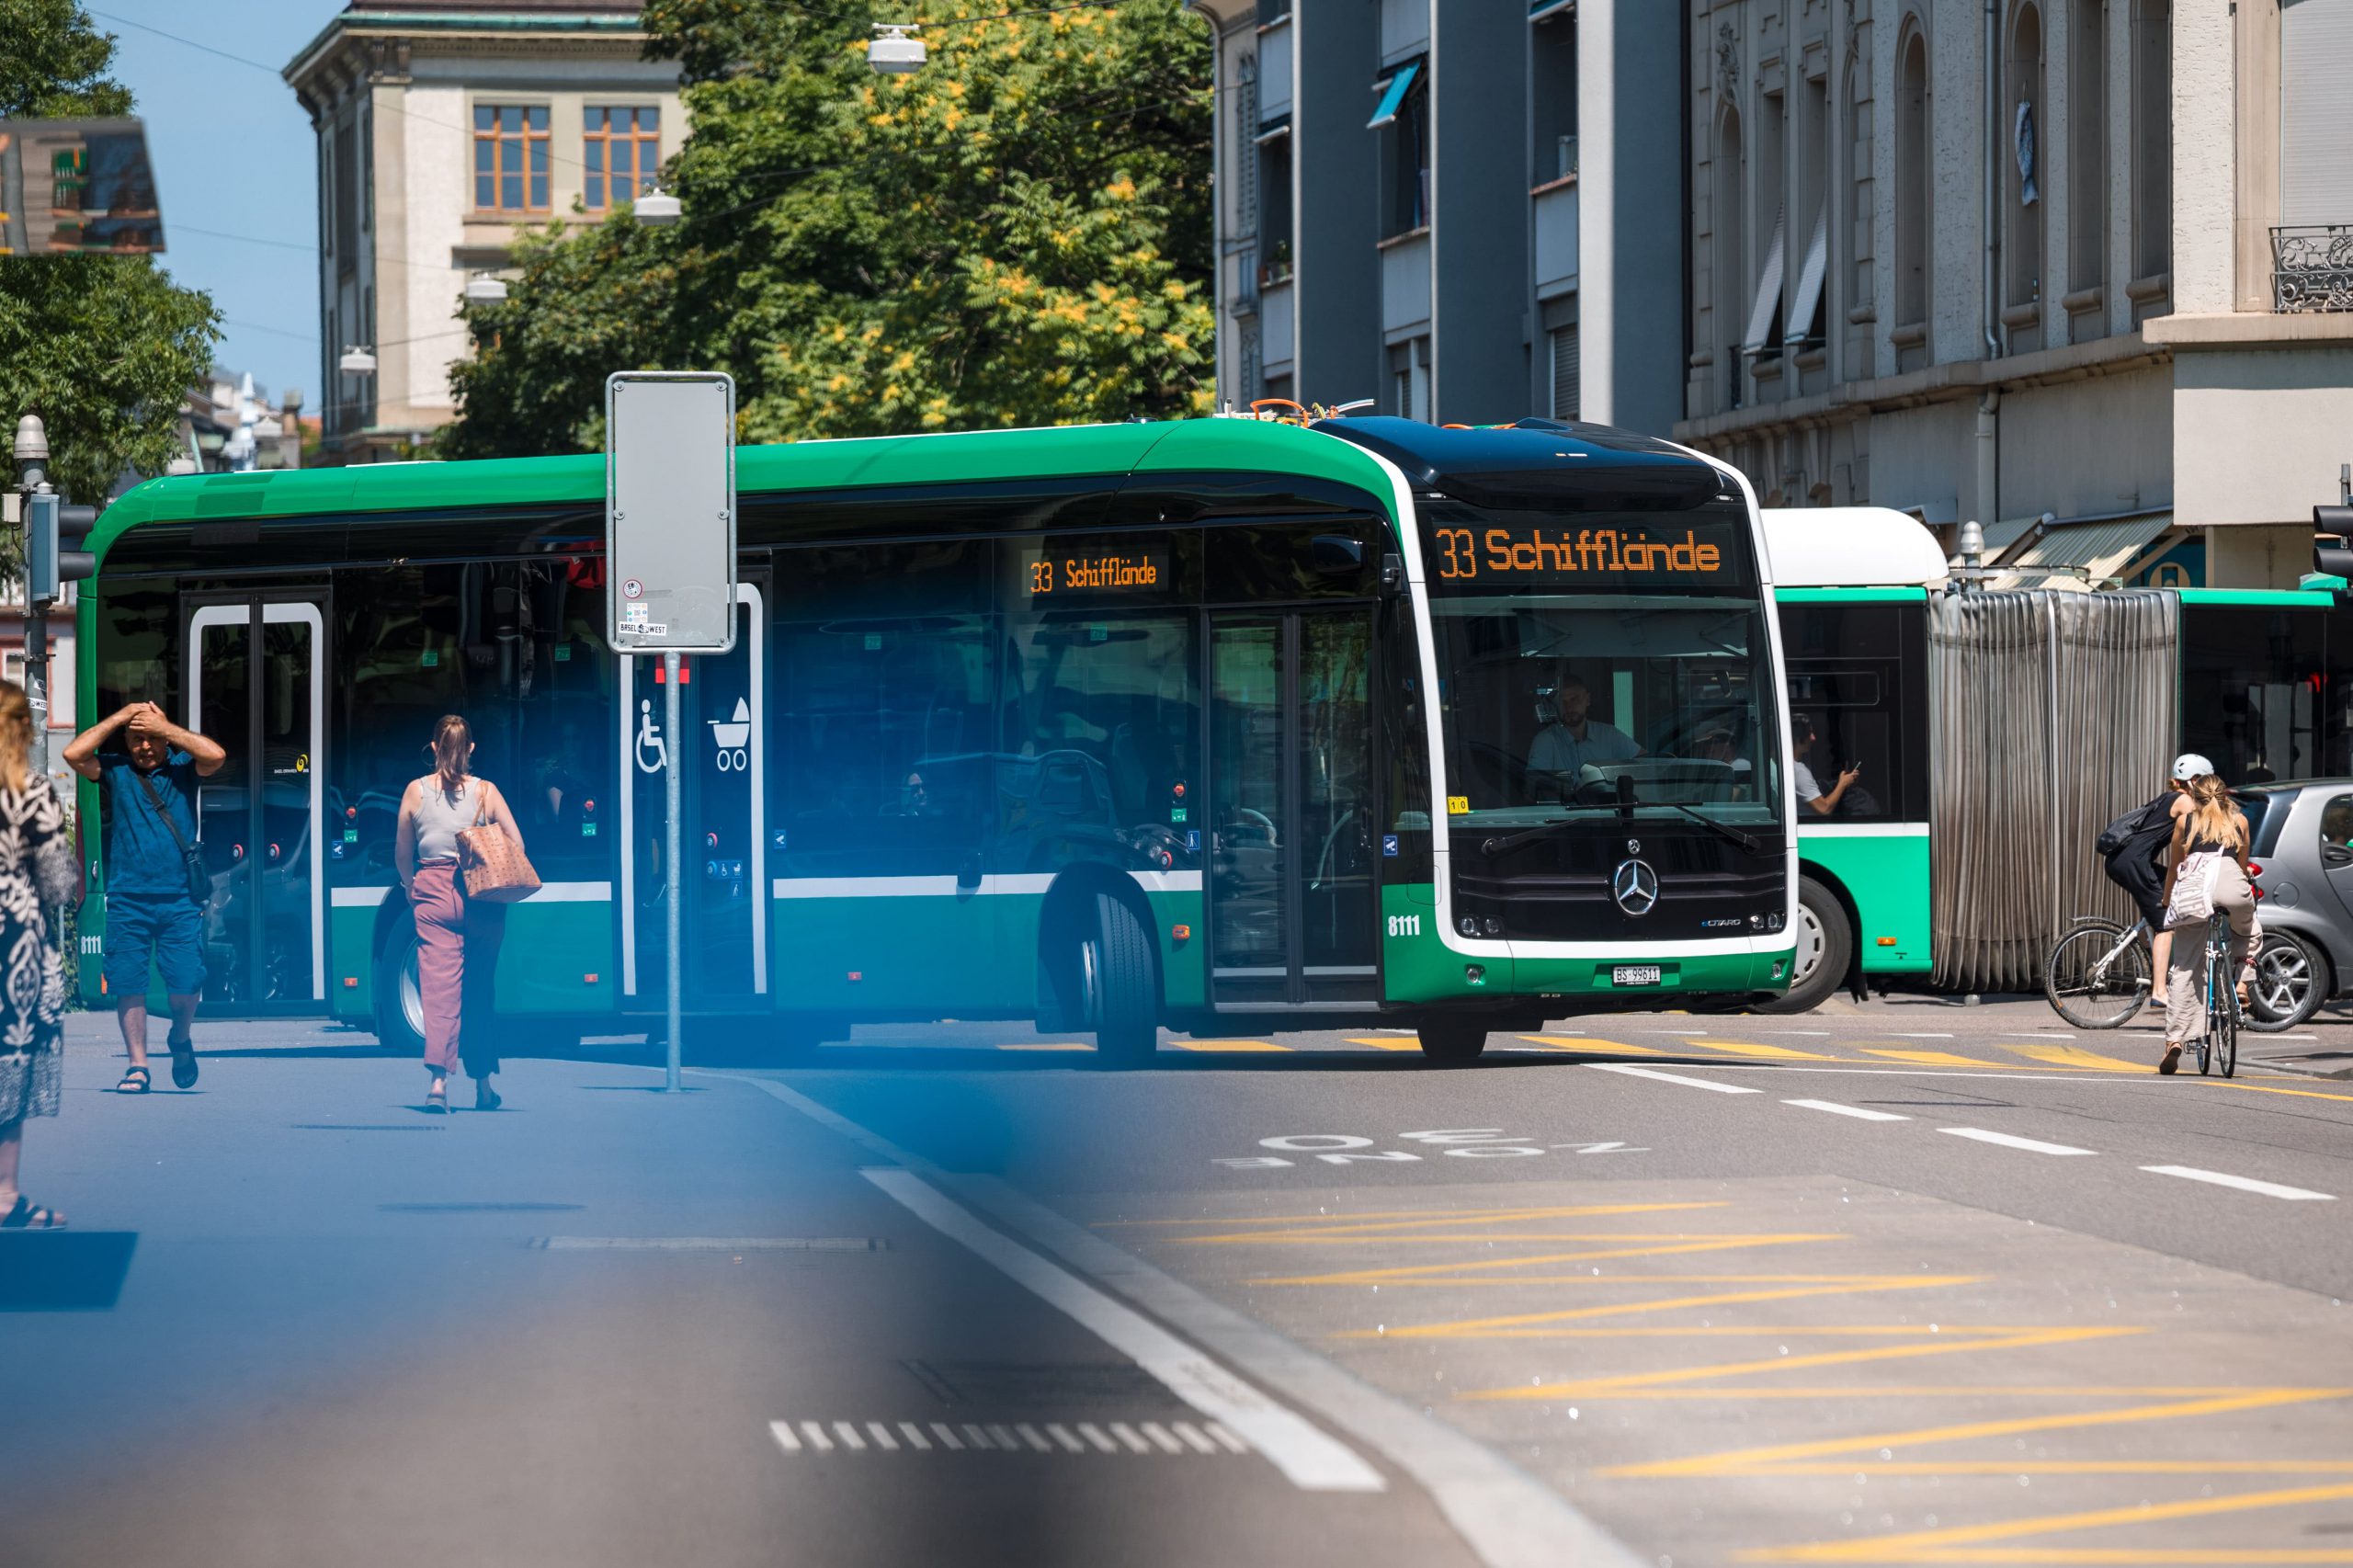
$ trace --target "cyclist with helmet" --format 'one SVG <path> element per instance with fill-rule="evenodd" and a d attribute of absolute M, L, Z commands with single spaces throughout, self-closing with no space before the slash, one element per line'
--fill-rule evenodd
<path fill-rule="evenodd" d="M 2260 933 L 2248 856 L 2251 848 L 2249 823 L 2219 777 L 2208 771 L 2190 782 L 2184 796 L 2188 806 L 2174 818 L 2165 894 L 2169 905 L 2181 877 L 2206 875 L 2211 910 L 2229 921 L 2228 956 L 2238 1003 L 2245 1006 L 2253 971 L 2252 953 Z M 2165 1054 L 2156 1071 L 2173 1074 L 2186 1045 L 2200 1040 L 2207 1031 L 2206 1002 L 2199 994 L 2199 953 L 2193 935 L 2191 954 L 2174 960 L 2168 981 Z M 2201 920 L 2184 922 L 2194 928 Z"/>
<path fill-rule="evenodd" d="M 2192 809 L 2188 790 L 2194 778 L 2212 773 L 2212 764 L 2200 754 L 2183 754 L 2175 760 L 2165 791 L 2135 812 L 2120 817 L 2102 835 L 2106 875 L 2129 894 L 2153 936 L 2151 1006 L 2164 1008 L 2172 937 L 2165 919 L 2166 858 L 2177 820 Z"/>

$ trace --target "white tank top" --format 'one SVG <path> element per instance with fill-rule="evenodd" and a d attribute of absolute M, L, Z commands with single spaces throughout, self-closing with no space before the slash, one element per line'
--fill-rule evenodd
<path fill-rule="evenodd" d="M 458 834 L 476 824 L 483 796 L 481 780 L 469 776 L 453 797 L 443 790 L 436 774 L 421 781 L 416 818 L 416 853 L 419 863 L 455 860 L 458 857 Z"/>

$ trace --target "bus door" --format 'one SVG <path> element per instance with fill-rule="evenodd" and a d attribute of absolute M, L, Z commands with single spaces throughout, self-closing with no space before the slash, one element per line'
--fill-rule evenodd
<path fill-rule="evenodd" d="M 681 909 L 686 1007 L 738 1011 L 766 1006 L 770 992 L 766 765 L 768 610 L 767 574 L 747 572 L 738 583 L 736 646 L 728 655 L 682 655 L 679 733 L 666 734 L 665 668 L 659 656 L 620 658 L 622 855 L 622 979 L 625 1008 L 657 1009 L 665 1005 L 665 763 L 674 753 L 684 763 Z"/>
<path fill-rule="evenodd" d="M 222 768 L 198 782 L 195 804 L 199 845 L 214 885 L 204 929 L 208 1000 L 241 1011 L 313 1011 L 326 1003 L 324 834 L 324 596 L 265 594 L 189 597 L 186 631 L 187 726 L 222 744 L 228 754 Z"/>
<path fill-rule="evenodd" d="M 1378 999 L 1374 877 L 1378 822 L 1370 707 L 1371 611 L 1353 607 L 1268 612 L 1213 612 L 1210 618 L 1209 927 L 1211 949 L 1211 1001 L 1222 1010 L 1370 1005 Z"/>

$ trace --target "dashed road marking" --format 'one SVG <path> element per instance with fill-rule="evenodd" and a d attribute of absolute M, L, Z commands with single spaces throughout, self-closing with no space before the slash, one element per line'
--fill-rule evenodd
<path fill-rule="evenodd" d="M 1592 1069 L 1631 1075 L 1728 1094 L 1752 1094 L 1763 1092 L 1751 1086 L 1733 1085 L 1681 1075 L 1651 1068 L 1620 1063 L 1587 1062 L 1584 1064 Z"/>
<path fill-rule="evenodd" d="M 1718 1051 L 1735 1056 L 1772 1060 L 1835 1061 L 1840 1059 L 1788 1047 L 1748 1042 L 1693 1038 L 1687 1041 L 1692 1048 Z"/>
<path fill-rule="evenodd" d="M 2095 1151 L 2049 1142 L 1986 1130 L 1972 1128 L 1944 1128 L 1938 1130 L 1945 1133 L 1996 1145 L 2051 1155 L 2070 1156 L 2092 1155 Z"/>
<path fill-rule="evenodd" d="M 1798 1098 L 1784 1100 L 1787 1105 L 1817 1110 L 1863 1120 L 1879 1122 L 1905 1121 L 1911 1119 L 1904 1115 L 1815 1099 Z"/>
<path fill-rule="evenodd" d="M 2024 1057 L 2053 1065 L 2113 1072 L 2147 1073 L 2154 1069 L 2154 1062 L 2135 1062 L 2064 1045 L 2024 1045 L 2005 1043 L 1999 1048 Z"/>
<path fill-rule="evenodd" d="M 2288 1200 L 2334 1200 L 2335 1195 L 2222 1173 L 2178 1165 L 2149 1165 L 2141 1167 L 2143 1171 L 2229 1187 Z"/>
<path fill-rule="evenodd" d="M 1079 1052 L 1093 1053 L 1095 1046 L 1083 1042 L 1043 1042 L 1040 1043 L 1000 1043 L 994 1048 L 999 1051 L 1016 1052 Z"/>
<path fill-rule="evenodd" d="M 1522 1035 L 1520 1039 L 1549 1049 L 1588 1053 L 1615 1053 L 1654 1056 L 1671 1054 L 1656 1048 L 1594 1038 L 1540 1035 Z"/>
<path fill-rule="evenodd" d="M 786 1454 L 944 1452 L 1048 1454 L 1056 1457 L 1131 1456 L 1228 1457 L 1250 1454 L 1249 1445 L 1220 1422 L 1108 1423 L 1109 1435 L 1097 1423 L 965 1423 L 958 1429 L 945 1423 L 929 1422 L 929 1435 L 915 1422 L 776 1420 L 767 1424 L 774 1442 Z"/>
<path fill-rule="evenodd" d="M 1895 1061 L 1931 1066 L 1988 1068 L 1998 1064 L 1939 1051 L 1904 1050 L 1863 1047 L 1866 1054 Z"/>
<path fill-rule="evenodd" d="M 1197 1052 L 1245 1053 L 1289 1053 L 1292 1048 L 1272 1042 L 1249 1040 L 1176 1040 L 1166 1042 L 1175 1049 Z"/>

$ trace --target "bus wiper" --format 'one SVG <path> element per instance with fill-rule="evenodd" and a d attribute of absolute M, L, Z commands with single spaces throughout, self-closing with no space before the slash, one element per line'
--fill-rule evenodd
<path fill-rule="evenodd" d="M 1706 815 L 1683 803 L 1672 801 L 1662 801 L 1646 803 L 1665 805 L 1735 844 L 1745 852 L 1754 855 L 1762 853 L 1762 846 L 1755 837 L 1726 824 Z"/>
<path fill-rule="evenodd" d="M 1482 854 L 1493 858 L 1524 843 L 1531 841 L 1563 828 L 1578 825 L 1580 820 L 1570 816 L 1553 819 L 1504 837 L 1489 837 L 1480 845 Z"/>

